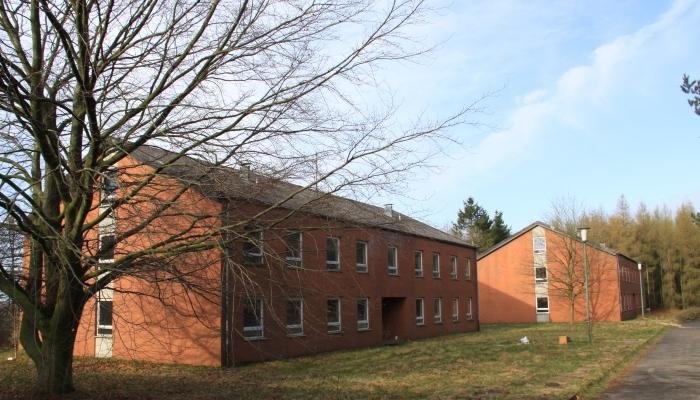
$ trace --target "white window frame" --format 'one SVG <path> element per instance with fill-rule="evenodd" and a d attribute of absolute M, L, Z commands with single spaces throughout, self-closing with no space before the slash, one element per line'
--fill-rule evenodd
<path fill-rule="evenodd" d="M 547 282 L 548 280 L 548 274 L 547 267 L 544 265 L 541 266 L 535 265 L 534 269 L 535 281 L 538 282 Z M 539 270 L 544 270 L 544 277 L 538 277 L 537 275 L 537 271 Z"/>
<path fill-rule="evenodd" d="M 472 305 L 472 299 L 471 297 L 467 299 L 467 309 L 466 316 L 467 320 L 473 320 Z"/>
<path fill-rule="evenodd" d="M 294 303 L 298 302 L 299 306 L 299 316 L 300 318 L 299 323 L 294 324 L 290 324 L 288 318 L 287 310 L 285 307 L 285 314 L 287 334 L 289 336 L 303 336 L 304 332 L 304 303 L 303 298 L 288 298 L 286 306 L 289 307 L 290 303 Z"/>
<path fill-rule="evenodd" d="M 340 237 L 328 236 L 326 239 L 326 269 L 330 271 L 340 271 L 341 267 L 340 260 L 341 260 Z M 336 259 L 331 261 L 328 257 L 329 243 L 335 243 L 336 254 Z"/>
<path fill-rule="evenodd" d="M 458 322 L 459 320 L 459 298 L 455 298 L 453 299 L 452 310 L 452 318 L 453 322 Z"/>
<path fill-rule="evenodd" d="M 420 326 L 425 325 L 425 315 L 424 298 L 416 298 L 416 325 Z"/>
<path fill-rule="evenodd" d="M 533 253 L 546 253 L 546 251 L 547 245 L 545 236 L 533 236 Z M 541 248 L 538 248 L 538 244 L 542 244 Z"/>
<path fill-rule="evenodd" d="M 362 320 L 358 319 L 360 318 L 360 316 L 358 312 L 357 319 L 357 327 L 358 331 L 370 330 L 369 329 L 369 299 L 367 298 L 361 298 L 359 299 L 358 299 L 356 304 L 359 308 L 360 303 L 363 302 L 364 304 L 365 314 L 366 318 Z"/>
<path fill-rule="evenodd" d="M 102 252 L 102 247 L 103 238 L 112 237 L 114 242 L 111 252 L 112 257 L 105 258 L 101 255 L 97 262 L 102 263 L 114 263 L 114 256 L 116 252 L 116 235 L 113 233 L 100 233 L 98 241 L 98 253 Z"/>
<path fill-rule="evenodd" d="M 549 297 L 547 296 L 536 296 L 536 313 L 541 314 L 549 313 L 550 310 L 549 305 Z M 547 307 L 546 308 L 542 307 L 539 306 L 539 300 L 541 299 L 546 299 L 547 303 Z"/>
<path fill-rule="evenodd" d="M 104 204 L 110 204 L 116 201 L 117 195 L 117 191 L 119 186 L 118 179 L 118 171 L 115 169 L 109 169 L 102 175 L 102 183 L 100 191 L 101 202 Z M 106 186 L 106 182 L 114 181 L 114 190 L 108 192 L 105 190 Z"/>
<path fill-rule="evenodd" d="M 465 278 L 467 281 L 471 280 L 471 259 L 472 258 L 468 257 L 466 259 L 466 264 L 465 268 L 466 268 L 465 274 Z"/>
<path fill-rule="evenodd" d="M 243 248 L 244 263 L 255 265 L 259 265 L 263 264 L 264 246 L 264 235 L 263 231 L 260 227 L 252 225 L 244 227 L 245 233 Z M 247 251 L 246 246 L 251 243 L 256 243 L 253 241 L 257 241 L 257 248 L 258 252 Z M 251 261 L 252 257 L 257 259 L 255 261 Z"/>
<path fill-rule="evenodd" d="M 303 235 L 301 231 L 293 231 L 288 231 L 285 238 L 285 242 L 287 254 L 285 258 L 286 263 L 287 267 L 292 268 L 303 268 Z M 293 234 L 298 236 L 299 249 L 298 247 L 298 257 L 292 256 L 293 250 L 290 245 L 289 239 Z"/>
<path fill-rule="evenodd" d="M 389 275 L 398 275 L 398 248 L 395 246 L 390 246 L 389 245 L 387 254 L 388 258 L 387 263 L 388 268 L 387 270 Z M 393 255 L 393 259 L 394 263 L 392 266 L 391 260 L 392 262 L 392 253 Z"/>
<path fill-rule="evenodd" d="M 442 298 L 438 297 L 439 298 L 434 298 L 433 304 L 434 322 L 435 323 L 442 323 Z"/>
<path fill-rule="evenodd" d="M 96 336 L 105 337 L 109 337 L 113 336 L 114 314 L 113 305 L 114 307 L 113 299 L 104 299 L 98 298 L 96 304 Z M 111 305 L 110 310 L 112 323 L 108 325 L 106 324 L 100 324 L 101 316 L 103 309 L 101 305 L 104 303 L 110 303 Z M 109 333 L 103 332 L 99 332 L 102 330 L 109 330 Z"/>
<path fill-rule="evenodd" d="M 441 278 L 440 259 L 440 254 L 437 252 L 433 252 L 432 255 L 432 274 L 434 279 L 438 279 Z M 437 263 L 435 262 L 437 259 Z"/>
<path fill-rule="evenodd" d="M 416 277 L 423 277 L 424 275 L 423 260 L 423 251 L 419 250 L 415 250 L 417 251 L 414 251 L 414 273 Z M 419 261 L 417 265 L 416 264 L 416 260 L 418 260 Z"/>
<path fill-rule="evenodd" d="M 458 279 L 458 272 L 457 257 L 453 255 L 450 259 L 451 265 L 451 278 L 454 280 Z"/>
<path fill-rule="evenodd" d="M 327 316 L 327 332 L 330 334 L 340 333 L 342 330 L 342 303 L 340 298 L 327 298 L 327 308 L 326 312 Z M 337 303 L 337 321 L 330 321 L 328 318 L 328 303 L 332 301 Z"/>
<path fill-rule="evenodd" d="M 264 302 L 262 298 L 253 298 L 251 299 L 244 299 L 244 308 L 243 312 L 245 316 L 245 308 L 247 305 L 246 303 L 251 304 L 249 303 L 255 302 L 255 306 L 256 310 L 259 310 L 260 318 L 259 325 L 251 326 L 245 326 L 245 318 L 243 318 L 243 333 L 244 339 L 249 340 L 254 340 L 264 338 Z M 247 336 L 247 332 L 259 332 L 259 334 Z"/>
<path fill-rule="evenodd" d="M 362 246 L 363 250 L 364 263 L 359 263 L 360 260 L 356 260 L 356 271 L 360 273 L 368 273 L 368 242 L 364 241 L 356 241 L 356 258 L 357 256 L 357 251 L 360 246 Z"/>

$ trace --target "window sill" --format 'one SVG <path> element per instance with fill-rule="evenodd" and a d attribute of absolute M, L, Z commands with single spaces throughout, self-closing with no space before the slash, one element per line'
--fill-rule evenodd
<path fill-rule="evenodd" d="M 460 322 L 459 319 L 453 319 L 452 322 L 455 323 L 459 323 Z"/>
<path fill-rule="evenodd" d="M 440 280 L 442 278 L 439 276 L 433 276 L 433 280 L 434 279 Z"/>
<path fill-rule="evenodd" d="M 328 331 L 327 334 L 330 335 L 341 335 L 345 332 L 341 330 L 339 331 Z"/>
<path fill-rule="evenodd" d="M 424 278 L 424 275 L 420 274 L 422 275 L 415 275 L 416 278 L 422 278 L 420 279 Z"/>
<path fill-rule="evenodd" d="M 358 328 L 357 331 L 360 332 L 369 332 L 373 330 L 370 328 Z"/>
<path fill-rule="evenodd" d="M 287 334 L 286 336 L 290 338 L 304 337 L 307 336 L 303 333 L 298 333 L 300 334 Z"/>
<path fill-rule="evenodd" d="M 399 274 L 397 273 L 389 273 L 388 276 L 391 277 L 399 277 Z"/>
<path fill-rule="evenodd" d="M 362 274 L 367 274 L 370 272 L 367 270 L 356 270 L 357 273 Z"/>
<path fill-rule="evenodd" d="M 467 319 L 467 321 L 472 321 L 475 319 L 472 317 L 468 316 Z"/>
<path fill-rule="evenodd" d="M 331 272 L 338 273 L 343 271 L 340 269 L 330 269 L 326 268 L 327 273 L 328 272 Z"/>
<path fill-rule="evenodd" d="M 263 341 L 267 340 L 267 338 L 263 336 L 258 336 L 260 337 L 244 337 L 244 340 L 250 342 Z"/>
<path fill-rule="evenodd" d="M 434 324 L 437 325 L 442 325 L 443 323 L 443 321 L 439 320 L 441 321 L 434 321 Z"/>
<path fill-rule="evenodd" d="M 425 323 L 423 322 L 419 323 L 416 323 L 416 326 L 420 327 L 424 327 L 425 325 Z"/>

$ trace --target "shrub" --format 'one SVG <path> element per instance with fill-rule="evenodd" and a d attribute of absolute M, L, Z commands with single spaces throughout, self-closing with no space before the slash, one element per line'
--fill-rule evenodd
<path fill-rule="evenodd" d="M 677 319 L 681 322 L 685 322 L 694 321 L 700 319 L 700 307 L 691 307 L 681 311 L 677 314 Z"/>

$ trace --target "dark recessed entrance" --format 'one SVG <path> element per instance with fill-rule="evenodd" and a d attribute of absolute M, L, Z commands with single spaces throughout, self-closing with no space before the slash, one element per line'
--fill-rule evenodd
<path fill-rule="evenodd" d="M 397 344 L 405 339 L 404 335 L 405 331 L 403 328 L 404 322 L 402 317 L 403 309 L 405 306 L 405 297 L 386 297 L 382 299 L 382 325 L 383 339 L 385 344 Z"/>

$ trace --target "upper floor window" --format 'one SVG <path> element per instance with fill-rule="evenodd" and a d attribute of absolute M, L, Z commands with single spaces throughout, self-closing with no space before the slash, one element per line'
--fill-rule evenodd
<path fill-rule="evenodd" d="M 99 250 L 98 255 L 99 262 L 103 262 L 108 263 L 114 261 L 115 249 L 116 243 L 114 234 L 102 234 L 99 238 Z"/>
<path fill-rule="evenodd" d="M 440 257 L 439 253 L 433 253 L 432 256 L 432 268 L 433 278 L 440 278 Z"/>
<path fill-rule="evenodd" d="M 327 237 L 326 242 L 326 266 L 328 270 L 336 271 L 340 270 L 340 249 L 339 238 L 335 237 Z"/>
<path fill-rule="evenodd" d="M 465 277 L 466 275 L 466 280 L 470 280 L 471 278 L 471 260 L 472 259 L 468 258 L 466 260 L 466 265 L 465 270 L 466 268 Z"/>
<path fill-rule="evenodd" d="M 415 251 L 414 254 L 414 264 L 415 276 L 418 277 L 422 277 L 423 275 L 423 252 L 421 251 Z"/>
<path fill-rule="evenodd" d="M 362 298 L 357 300 L 357 324 L 358 330 L 369 330 L 369 307 L 367 298 Z"/>
<path fill-rule="evenodd" d="M 357 272 L 361 272 L 364 273 L 368 272 L 368 246 L 367 242 L 361 241 L 356 242 L 356 268 Z"/>
<path fill-rule="evenodd" d="M 303 300 L 299 298 L 292 298 L 287 301 L 286 310 L 286 326 L 288 335 L 303 335 Z"/>
<path fill-rule="evenodd" d="M 546 250 L 546 241 L 544 236 L 534 236 L 533 239 L 533 245 L 534 253 L 544 253 Z"/>
<path fill-rule="evenodd" d="M 243 246 L 243 254 L 245 263 L 258 265 L 263 263 L 263 231 L 258 227 L 250 225 L 245 227 L 245 240 Z"/>
<path fill-rule="evenodd" d="M 547 268 L 544 266 L 536 266 L 535 269 L 535 275 L 536 281 L 542 282 L 547 281 Z"/>
<path fill-rule="evenodd" d="M 424 316 L 424 299 L 422 298 L 417 298 L 416 301 L 416 324 L 419 325 L 424 325 L 425 321 Z"/>
<path fill-rule="evenodd" d="M 116 193 L 118 185 L 117 182 L 117 170 L 111 169 L 105 172 L 102 177 L 101 198 L 103 202 L 111 202 L 116 200 Z"/>
<path fill-rule="evenodd" d="M 451 268 L 451 278 L 453 279 L 457 279 L 458 277 L 457 257 L 455 256 L 451 256 L 450 262 Z"/>
<path fill-rule="evenodd" d="M 243 319 L 244 324 L 243 331 L 243 336 L 248 339 L 262 338 L 264 333 L 264 323 L 263 300 L 259 298 L 249 298 L 244 302 Z"/>
<path fill-rule="evenodd" d="M 288 231 L 285 239 L 286 249 L 286 262 L 287 266 L 294 267 L 302 267 L 302 239 L 303 241 L 302 233 L 298 231 Z"/>
<path fill-rule="evenodd" d="M 398 259 L 397 248 L 395 247 L 392 246 L 388 247 L 388 271 L 389 275 L 398 275 L 398 262 L 397 257 Z"/>

